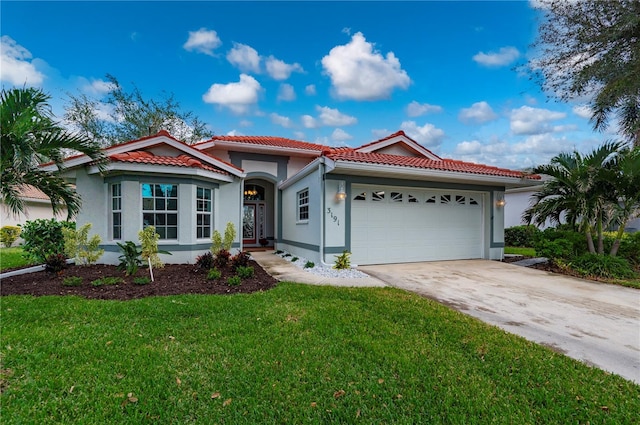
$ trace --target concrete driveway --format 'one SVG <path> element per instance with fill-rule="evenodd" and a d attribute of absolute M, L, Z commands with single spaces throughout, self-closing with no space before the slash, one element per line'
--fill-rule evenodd
<path fill-rule="evenodd" d="M 602 284 L 494 261 L 478 260 L 455 261 L 363 266 L 358 268 L 392 286 L 408 290 L 438 301 L 455 309 L 510 332 L 547 346 L 590 365 L 618 374 L 627 379 L 640 384 L 640 290 L 612 285 Z"/>

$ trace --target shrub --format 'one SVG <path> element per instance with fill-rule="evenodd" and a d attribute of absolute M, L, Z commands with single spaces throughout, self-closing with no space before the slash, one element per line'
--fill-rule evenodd
<path fill-rule="evenodd" d="M 584 276 L 596 277 L 612 279 L 625 279 L 634 278 L 635 274 L 626 260 L 618 257 L 611 257 L 607 255 L 601 255 L 588 253 L 577 257 L 571 262 L 571 268 L 575 271 Z"/>
<path fill-rule="evenodd" d="M 154 226 L 148 226 L 139 232 L 138 235 L 141 245 L 141 256 L 143 260 L 149 261 L 152 267 L 156 268 L 160 268 L 164 267 L 164 264 L 158 255 L 159 253 L 171 255 L 168 251 L 160 250 L 158 248 L 158 241 L 160 237 L 156 232 Z"/>
<path fill-rule="evenodd" d="M 119 277 L 109 276 L 110 277 L 105 277 L 98 279 L 95 280 L 91 282 L 91 285 L 98 287 L 99 286 L 110 285 L 114 285 L 118 284 L 123 283 L 123 279 Z"/>
<path fill-rule="evenodd" d="M 21 232 L 21 228 L 17 226 L 7 225 L 0 228 L 0 241 L 6 248 L 11 247 L 18 238 Z"/>
<path fill-rule="evenodd" d="M 250 266 L 238 266 L 236 270 L 237 275 L 242 279 L 245 279 L 250 278 L 254 276 L 254 268 Z"/>
<path fill-rule="evenodd" d="M 226 225 L 225 230 L 222 248 L 228 251 L 232 250 L 231 249 L 236 236 L 236 232 L 234 224 L 232 222 L 228 222 Z"/>
<path fill-rule="evenodd" d="M 75 228 L 75 223 L 63 222 L 52 219 L 47 220 L 41 219 L 32 221 L 27 221 L 22 227 L 21 237 L 24 239 L 23 251 L 35 262 L 42 263 L 46 262 L 47 257 L 53 254 L 62 254 L 64 251 L 64 240 L 62 232 L 62 228 L 66 227 L 71 228 Z"/>
<path fill-rule="evenodd" d="M 151 281 L 149 277 L 145 276 L 140 276 L 142 277 L 136 277 L 133 279 L 133 283 L 136 285 L 146 285 L 150 283 Z"/>
<path fill-rule="evenodd" d="M 223 245 L 222 237 L 219 231 L 218 230 L 214 230 L 212 236 L 212 242 L 211 251 L 212 253 L 216 253 L 218 252 L 222 249 Z"/>
<path fill-rule="evenodd" d="M 557 262 L 557 260 L 568 260 L 574 257 L 575 253 L 573 249 L 573 245 L 568 241 L 561 239 L 541 242 L 535 249 L 538 256 L 549 258 L 553 262 Z"/>
<path fill-rule="evenodd" d="M 230 286 L 239 286 L 241 283 L 241 278 L 238 276 L 232 276 L 227 279 L 227 284 Z"/>
<path fill-rule="evenodd" d="M 65 253 L 68 258 L 76 258 L 76 264 L 82 264 L 86 265 L 94 263 L 103 255 L 104 249 L 99 248 L 101 241 L 100 235 L 94 235 L 89 241 L 88 234 L 91 227 L 91 223 L 87 223 L 78 230 L 71 228 L 63 228 L 62 231 L 65 248 Z"/>
<path fill-rule="evenodd" d="M 633 266 L 640 267 L 640 232 L 633 233 L 624 233 L 620 241 L 620 245 L 618 251 L 617 256 L 624 258 Z M 605 232 L 605 251 L 609 252 L 616 238 L 617 232 Z"/>
<path fill-rule="evenodd" d="M 208 270 L 212 268 L 214 264 L 214 258 L 211 252 L 207 250 L 207 252 L 201 255 L 196 258 L 196 264 L 200 270 Z"/>
<path fill-rule="evenodd" d="M 210 280 L 216 280 L 220 279 L 222 275 L 221 271 L 215 268 L 208 270 L 207 279 Z"/>
<path fill-rule="evenodd" d="M 229 251 L 224 249 L 220 249 L 215 255 L 214 264 L 215 267 L 220 269 L 225 268 L 228 264 L 230 260 L 230 256 L 231 256 Z"/>
<path fill-rule="evenodd" d="M 286 253 L 281 257 L 286 258 L 291 257 L 291 254 L 287 253 Z"/>
<path fill-rule="evenodd" d="M 118 266 L 117 266 L 119 270 L 124 270 L 126 275 L 129 276 L 135 274 L 142 263 L 141 258 L 141 250 L 136 246 L 134 242 L 130 241 L 126 241 L 125 244 L 117 243 L 122 253 L 119 257 L 120 262 Z"/>
<path fill-rule="evenodd" d="M 338 269 L 349 269 L 350 267 L 350 257 L 351 253 L 349 251 L 345 250 L 341 255 L 336 255 L 336 260 L 334 265 L 333 268 Z"/>
<path fill-rule="evenodd" d="M 278 250 L 274 252 L 274 254 L 279 255 L 283 253 L 285 251 L 279 250 Z"/>
<path fill-rule="evenodd" d="M 65 254 L 50 254 L 45 260 L 45 271 L 53 273 L 59 273 L 67 267 L 66 258 Z"/>
<path fill-rule="evenodd" d="M 304 266 L 305 269 L 310 268 L 311 268 L 315 267 L 315 263 L 311 261 L 307 261 Z"/>
<path fill-rule="evenodd" d="M 64 277 L 62 284 L 63 286 L 74 287 L 81 286 L 82 282 L 82 278 L 78 276 L 72 276 L 68 277 Z"/>
<path fill-rule="evenodd" d="M 231 258 L 232 267 L 235 269 L 239 268 L 237 267 L 242 267 L 247 266 L 250 258 L 250 256 L 247 252 L 241 251 Z"/>
<path fill-rule="evenodd" d="M 541 231 L 536 226 L 530 225 L 524 225 L 520 226 L 516 226 L 505 229 L 505 233 L 504 237 L 506 246 L 521 247 L 534 247 L 539 238 Z"/>
<path fill-rule="evenodd" d="M 537 255 L 548 258 L 553 261 L 557 259 L 569 260 L 580 255 L 587 253 L 588 249 L 586 240 L 586 236 L 582 233 L 571 230 L 566 230 L 563 228 L 548 228 L 541 232 L 534 246 Z"/>
<path fill-rule="evenodd" d="M 292 257 L 291 260 L 291 262 L 295 262 L 300 258 L 296 257 Z"/>

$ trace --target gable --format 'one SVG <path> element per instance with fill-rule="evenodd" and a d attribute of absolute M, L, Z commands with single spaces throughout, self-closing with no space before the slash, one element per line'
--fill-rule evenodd
<path fill-rule="evenodd" d="M 364 145 L 354 149 L 355 152 L 362 153 L 372 153 L 422 158 L 437 161 L 442 159 L 409 137 L 403 131 L 399 131 L 384 138 Z"/>

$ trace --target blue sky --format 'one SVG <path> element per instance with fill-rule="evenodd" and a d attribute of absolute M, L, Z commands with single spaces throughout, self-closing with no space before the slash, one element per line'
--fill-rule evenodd
<path fill-rule="evenodd" d="M 531 56 L 530 45 L 535 38 L 538 13 L 528 1 L 370 2 L 61 2 L 2 1 L 1 8 L 1 52 L 0 77 L 4 88 L 27 85 L 41 87 L 53 97 L 54 112 L 61 118 L 68 93 L 100 97 L 104 92 L 106 73 L 113 74 L 128 91 L 134 83 L 146 97 L 160 97 L 163 91 L 173 93 L 184 109 L 193 111 L 217 134 L 271 135 L 337 146 L 357 146 L 401 130 L 440 156 L 517 169 L 542 163 L 561 151 L 587 151 L 612 135 L 592 132 L 583 105 L 551 102 L 535 82 L 513 68 Z"/>

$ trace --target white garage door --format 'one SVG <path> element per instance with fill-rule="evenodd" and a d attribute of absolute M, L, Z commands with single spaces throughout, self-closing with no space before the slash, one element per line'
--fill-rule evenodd
<path fill-rule="evenodd" d="M 483 193 L 448 190 L 435 190 L 400 187 L 361 185 L 353 185 L 351 193 L 351 240 L 352 262 L 359 265 L 406 262 L 483 258 Z"/>

